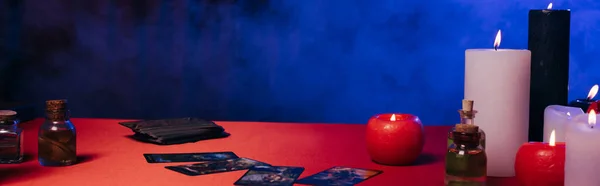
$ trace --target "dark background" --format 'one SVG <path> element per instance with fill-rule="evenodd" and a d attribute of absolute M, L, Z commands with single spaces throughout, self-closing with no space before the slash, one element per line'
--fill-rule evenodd
<path fill-rule="evenodd" d="M 416 114 L 427 124 L 451 124 L 458 121 L 456 113 L 463 95 L 464 50 L 468 48 L 491 48 L 497 29 L 503 29 L 502 48 L 527 48 L 527 10 L 545 8 L 549 2 L 540 0 L 523 1 L 459 0 L 404 1 L 390 0 L 312 0 L 290 1 L 268 0 L 2 0 L 0 6 L 0 100 L 29 102 L 41 109 L 45 99 L 68 98 L 75 117 L 152 118 L 195 116 L 216 120 L 280 121 L 299 122 L 364 123 L 371 115 L 386 112 L 402 112 Z M 600 80 L 598 58 L 600 51 L 600 2 L 591 0 L 567 1 L 553 1 L 555 9 L 572 8 L 572 19 L 570 99 L 585 97 L 590 87 Z"/>

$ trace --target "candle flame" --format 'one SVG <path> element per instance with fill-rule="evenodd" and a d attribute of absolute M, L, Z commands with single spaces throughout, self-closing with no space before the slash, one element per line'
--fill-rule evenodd
<path fill-rule="evenodd" d="M 588 124 L 589 124 L 591 128 L 595 128 L 594 127 L 596 124 L 596 112 L 593 110 L 592 109 L 588 115 Z"/>
<path fill-rule="evenodd" d="M 495 38 L 494 45 L 494 47 L 497 51 L 497 49 L 500 45 L 501 41 L 501 30 L 498 30 L 497 34 Z"/>
<path fill-rule="evenodd" d="M 588 94 L 587 99 L 590 100 L 594 98 L 598 91 L 599 87 L 597 84 L 593 86 L 590 90 Z"/>
<path fill-rule="evenodd" d="M 553 3 L 549 3 L 548 7 L 547 8 L 548 10 L 552 9 L 553 5 Z"/>
<path fill-rule="evenodd" d="M 391 118 L 390 116 L 390 121 L 396 121 L 396 117 L 395 114 L 392 114 Z"/>
<path fill-rule="evenodd" d="M 553 129 L 550 136 L 549 141 L 549 145 L 551 146 L 555 146 L 555 130 Z"/>

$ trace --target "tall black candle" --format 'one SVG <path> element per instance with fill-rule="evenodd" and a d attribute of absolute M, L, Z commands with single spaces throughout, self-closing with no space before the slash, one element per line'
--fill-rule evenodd
<path fill-rule="evenodd" d="M 530 10 L 529 15 L 529 31 L 528 48 L 531 52 L 531 71 L 530 108 L 529 141 L 542 141 L 543 135 L 543 127 L 544 111 L 547 106 L 552 105 L 567 105 L 568 101 L 569 56 L 570 34 L 570 10 L 551 10 L 551 3 L 546 10 Z"/>

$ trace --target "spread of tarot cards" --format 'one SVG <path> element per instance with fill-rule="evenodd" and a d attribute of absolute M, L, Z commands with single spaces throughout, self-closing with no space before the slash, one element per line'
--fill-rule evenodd
<path fill-rule="evenodd" d="M 165 168 L 188 176 L 197 176 L 209 174 L 220 173 L 243 170 L 248 170 L 245 174 L 234 183 L 234 185 L 273 186 L 290 186 L 294 184 L 315 185 L 323 186 L 330 185 L 353 185 L 357 184 L 382 173 L 380 170 L 374 170 L 337 166 L 303 178 L 298 179 L 304 170 L 304 167 L 292 166 L 277 166 L 252 159 L 241 157 L 232 152 L 203 152 L 199 153 L 143 154 L 148 163 L 195 162 L 192 164 L 170 166 L 165 166 Z"/>

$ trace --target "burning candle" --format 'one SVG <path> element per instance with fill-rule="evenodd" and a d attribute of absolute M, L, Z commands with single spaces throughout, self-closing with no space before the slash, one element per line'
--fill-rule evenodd
<path fill-rule="evenodd" d="M 545 109 L 544 116 L 544 123 L 543 130 L 544 142 L 549 142 L 547 141 L 550 137 L 550 133 L 555 131 L 556 135 L 555 140 L 558 142 L 565 142 L 565 127 L 572 119 L 579 115 L 584 114 L 583 110 L 578 107 L 573 107 L 557 105 L 550 105 Z"/>
<path fill-rule="evenodd" d="M 597 175 L 600 170 L 600 148 L 600 128 L 596 126 L 597 116 L 594 110 L 588 114 L 583 114 L 578 116 L 567 126 L 566 135 L 566 144 L 568 144 L 566 148 L 565 171 L 565 186 L 596 186 L 600 185 L 600 176 Z"/>
<path fill-rule="evenodd" d="M 570 10 L 553 10 L 551 2 L 546 9 L 529 11 L 529 17 L 528 48 L 531 52 L 531 79 L 529 135 L 529 141 L 536 141 L 547 140 L 546 136 L 542 138 L 544 112 L 545 108 L 550 105 L 567 105 L 568 101 L 569 58 L 570 32 Z"/>
<path fill-rule="evenodd" d="M 564 183 L 565 169 L 564 171 L 565 155 L 565 143 L 555 143 L 555 133 L 553 130 L 549 138 L 549 143 L 533 142 L 526 143 L 521 146 L 516 156 L 515 167 L 515 171 L 517 179 L 522 186 L 536 186 L 540 185 L 547 186 L 562 186 Z"/>
<path fill-rule="evenodd" d="M 373 161 L 380 164 L 391 165 L 406 165 L 415 161 L 421 152 L 425 142 L 424 130 L 420 119 L 416 116 L 408 114 L 381 114 L 372 117 L 368 122 L 366 130 L 366 138 L 367 150 Z"/>
<path fill-rule="evenodd" d="M 501 32 L 498 31 L 494 44 L 494 49 L 466 49 L 465 64 L 465 99 L 473 100 L 478 103 L 478 110 L 477 123 L 486 134 L 486 152 L 488 159 L 487 175 L 498 177 L 511 177 L 515 175 L 514 170 L 515 155 L 520 146 L 528 140 L 530 72 L 530 54 L 529 50 L 498 49 L 501 39 Z"/>
<path fill-rule="evenodd" d="M 593 100 L 598 91 L 599 87 L 597 84 L 593 86 L 588 93 L 588 95 L 586 99 L 577 99 L 571 102 L 570 102 L 569 106 L 576 107 L 578 107 L 585 111 L 588 111 L 588 108 L 597 100 Z"/>

